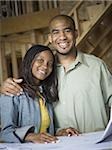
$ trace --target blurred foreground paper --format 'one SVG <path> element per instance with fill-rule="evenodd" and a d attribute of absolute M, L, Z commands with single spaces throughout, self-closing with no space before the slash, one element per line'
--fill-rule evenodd
<path fill-rule="evenodd" d="M 102 137 L 97 143 L 105 142 L 108 141 L 112 141 L 112 107 L 111 105 L 110 118 L 109 122 L 104 132 Z"/>

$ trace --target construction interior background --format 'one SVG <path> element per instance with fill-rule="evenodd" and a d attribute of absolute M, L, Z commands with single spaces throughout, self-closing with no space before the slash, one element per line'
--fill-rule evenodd
<path fill-rule="evenodd" d="M 48 29 L 48 23 L 50 19 L 54 16 L 58 14 L 66 14 L 73 17 L 75 21 L 78 32 L 78 36 L 76 44 L 78 49 L 84 52 L 93 54 L 99 57 L 105 61 L 109 68 L 110 72 L 112 72 L 112 1 L 93 1 L 95 0 L 87 1 L 84 0 L 80 1 L 72 1 L 64 0 L 66 1 L 56 0 L 51 0 L 41 1 L 36 0 L 32 1 L 14 0 L 2 0 L 0 3 L 1 12 L 0 10 L 0 86 L 6 78 L 12 76 L 18 78 L 19 70 L 20 65 L 23 57 L 29 47 L 35 43 L 48 45 L 54 50 L 52 46 L 49 43 L 47 39 Z"/>

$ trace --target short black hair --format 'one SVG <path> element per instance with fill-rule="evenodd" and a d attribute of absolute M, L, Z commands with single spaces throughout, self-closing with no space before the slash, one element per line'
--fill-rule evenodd
<path fill-rule="evenodd" d="M 49 23 L 49 27 L 50 29 L 50 25 L 54 20 L 58 20 L 59 18 L 59 20 L 64 19 L 69 20 L 72 24 L 74 28 L 75 31 L 76 28 L 74 19 L 70 16 L 62 14 L 59 15 L 57 15 L 52 18 Z"/>

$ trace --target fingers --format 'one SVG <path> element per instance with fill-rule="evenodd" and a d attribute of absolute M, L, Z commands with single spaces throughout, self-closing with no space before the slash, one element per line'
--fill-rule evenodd
<path fill-rule="evenodd" d="M 22 79 L 17 79 L 13 78 L 13 82 L 12 83 L 16 89 L 17 90 L 15 90 L 17 94 L 22 94 L 20 93 L 24 91 L 23 90 L 19 84 L 20 83 L 22 82 Z"/>
<path fill-rule="evenodd" d="M 78 137 L 79 133 L 76 129 L 70 127 L 68 128 L 59 130 L 56 134 L 58 136 L 68 136 L 77 135 Z"/>
<path fill-rule="evenodd" d="M 17 83 L 21 83 L 22 81 L 22 79 L 17 79 L 13 78 L 13 81 Z"/>
<path fill-rule="evenodd" d="M 79 133 L 76 129 L 70 127 L 66 129 L 66 131 L 68 135 L 68 136 L 77 135 L 78 137 Z"/>
<path fill-rule="evenodd" d="M 1 88 L 1 93 L 6 94 L 6 95 L 13 96 L 13 95 L 18 95 L 21 94 L 22 91 L 22 88 L 17 83 L 19 83 L 22 82 L 22 79 L 14 79 L 14 78 L 13 79 L 11 78 L 6 79 L 6 81 L 5 80 Z M 15 81 L 17 81 L 15 82 Z M 16 83 L 16 82 L 18 82 Z"/>
<path fill-rule="evenodd" d="M 68 134 L 66 131 L 66 129 L 63 129 L 59 130 L 56 134 L 56 136 L 67 136 Z"/>
<path fill-rule="evenodd" d="M 51 135 L 47 133 L 41 133 L 41 142 L 46 143 L 56 143 L 58 139 L 56 137 Z"/>
<path fill-rule="evenodd" d="M 18 89 L 15 85 L 15 82 L 14 84 L 12 80 L 12 84 L 11 82 L 9 83 L 4 84 L 4 91 L 5 93 L 3 94 L 8 94 L 9 96 L 12 95 L 16 95 L 18 93 Z"/>
<path fill-rule="evenodd" d="M 37 133 L 32 133 L 28 135 L 25 140 L 28 141 L 30 141 L 34 143 L 56 143 L 58 140 L 56 137 L 51 135 L 47 133 L 43 133 L 35 134 Z"/>

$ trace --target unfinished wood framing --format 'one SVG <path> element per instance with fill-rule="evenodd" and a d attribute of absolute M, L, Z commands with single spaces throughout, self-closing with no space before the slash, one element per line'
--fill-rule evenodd
<path fill-rule="evenodd" d="M 17 47 L 15 46 L 18 46 L 12 43 L 11 44 L 11 49 L 10 47 L 11 51 L 11 55 L 12 63 L 13 77 L 18 78 L 18 67 L 17 63 L 16 50 Z"/>
<path fill-rule="evenodd" d="M 0 66 L 2 69 L 0 73 L 1 75 L 0 80 L 1 84 L 3 80 L 8 76 L 7 72 L 7 68 L 5 56 L 6 55 L 10 54 L 10 56 L 12 55 L 11 61 L 13 74 L 14 77 L 18 77 L 18 60 L 17 58 L 19 54 L 19 57 L 23 58 L 26 52 L 32 45 L 37 43 L 39 44 L 43 44 L 47 45 L 52 49 L 54 50 L 52 46 L 49 43 L 47 39 L 48 27 L 48 23 L 51 18 L 59 14 L 59 9 L 52 9 L 44 11 L 42 10 L 45 9 L 50 8 L 57 7 L 58 4 L 56 0 L 53 4 L 52 1 L 48 0 L 49 1 L 38 1 L 40 12 L 34 12 L 32 14 L 33 9 L 31 8 L 27 8 L 32 6 L 30 1 L 27 7 L 25 5 L 24 9 L 24 13 L 29 12 L 28 14 L 21 16 L 4 19 L 0 22 L 1 25 L 2 23 L 2 29 L 0 33 L 2 36 L 2 48 L 0 51 Z M 69 15 L 75 19 L 76 27 L 78 30 L 78 35 L 79 35 L 76 42 L 77 46 L 78 49 L 83 51 L 87 53 L 91 53 L 101 58 L 108 64 L 111 71 L 112 72 L 112 38 L 112 2 L 106 2 L 104 6 L 103 0 L 99 5 L 93 2 L 91 6 L 85 5 L 85 1 L 78 1 L 77 3 L 68 15 Z M 86 15 L 84 14 L 84 17 L 83 17 L 79 15 L 84 13 L 79 13 L 80 9 L 84 4 Z M 96 11 L 96 16 L 93 16 L 94 12 L 95 9 Z M 81 18 L 85 18 L 86 16 L 86 20 L 80 20 Z M 87 13 L 91 13 L 89 14 L 87 16 Z M 4 51 L 8 50 L 6 53 Z M 23 5 L 23 0 L 22 3 Z M 92 2 L 87 2 L 90 3 Z M 95 7 L 96 4 L 96 9 Z"/>

